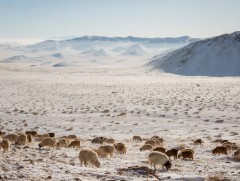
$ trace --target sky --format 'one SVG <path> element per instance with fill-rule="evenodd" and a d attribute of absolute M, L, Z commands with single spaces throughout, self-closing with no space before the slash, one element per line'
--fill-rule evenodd
<path fill-rule="evenodd" d="M 0 0 L 0 39 L 49 39 L 65 37 L 90 35 L 109 36 L 124 36 L 153 37 L 176 37 L 186 35 L 197 38 L 203 38 L 215 36 L 240 30 L 240 0 Z"/>

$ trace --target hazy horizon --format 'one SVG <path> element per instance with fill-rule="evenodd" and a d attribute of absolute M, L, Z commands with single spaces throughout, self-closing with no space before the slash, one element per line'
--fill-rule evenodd
<path fill-rule="evenodd" d="M 142 37 L 172 37 L 189 36 L 195 38 L 206 38 L 222 34 L 234 32 L 240 30 L 240 22 L 236 21 L 236 17 L 240 17 L 240 12 L 237 7 L 240 7 L 240 1 L 236 0 L 231 0 L 227 1 L 223 0 L 205 0 L 199 1 L 185 0 L 181 1 L 175 0 L 168 1 L 158 0 L 135 0 L 129 1 L 125 0 L 119 1 L 102 0 L 101 2 L 96 0 L 86 1 L 72 1 L 56 0 L 46 1 L 48 0 L 36 1 L 25 0 L 19 1 L 14 0 L 10 1 L 0 0 L 0 20 L 1 24 L 0 35 L 0 39 L 40 39 L 42 40 L 68 36 L 74 37 L 85 36 L 90 36 L 125 37 L 129 36 Z"/>

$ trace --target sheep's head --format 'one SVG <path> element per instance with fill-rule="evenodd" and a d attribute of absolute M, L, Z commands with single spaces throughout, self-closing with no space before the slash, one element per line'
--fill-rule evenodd
<path fill-rule="evenodd" d="M 43 147 L 43 146 L 40 142 L 39 144 L 39 148 Z"/>
<path fill-rule="evenodd" d="M 172 162 L 168 161 L 162 166 L 165 166 L 168 171 L 170 169 L 172 164 L 170 163 Z"/>
<path fill-rule="evenodd" d="M 216 149 L 213 149 L 212 152 L 213 155 L 217 154 L 216 153 Z"/>
<path fill-rule="evenodd" d="M 101 165 L 99 161 L 100 160 L 96 160 L 96 162 L 95 160 L 93 164 L 98 168 L 100 168 L 100 164 Z"/>

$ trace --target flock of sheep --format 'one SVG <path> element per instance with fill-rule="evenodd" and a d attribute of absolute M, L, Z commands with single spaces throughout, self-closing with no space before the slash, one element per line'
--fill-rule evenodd
<path fill-rule="evenodd" d="M 11 145 L 11 144 L 24 145 L 33 142 L 34 140 L 39 142 L 39 148 L 44 147 L 52 147 L 53 149 L 56 147 L 73 147 L 80 148 L 80 140 L 74 135 L 63 136 L 59 138 L 55 138 L 55 133 L 49 133 L 41 135 L 34 131 L 27 131 L 24 133 L 18 133 L 8 134 L 0 131 L 0 150 L 2 147 L 4 154 L 8 151 Z M 158 136 L 154 136 L 149 139 L 140 147 L 140 151 L 144 151 L 149 150 L 148 161 L 151 166 L 156 170 L 156 166 L 160 165 L 163 169 L 164 166 L 167 170 L 171 168 L 171 156 L 175 159 L 181 158 L 194 160 L 194 150 L 189 148 L 185 148 L 181 146 L 167 150 L 163 146 L 164 140 Z M 110 138 L 101 137 L 97 137 L 91 140 L 91 144 L 101 144 L 97 149 L 81 148 L 79 154 L 79 158 L 81 167 L 83 163 L 85 166 L 90 165 L 100 168 L 101 164 L 98 157 L 113 157 L 114 152 L 121 154 L 127 154 L 127 146 L 123 143 L 116 143 L 114 139 Z M 225 154 L 225 155 L 234 151 L 233 155 L 236 160 L 240 161 L 240 147 L 235 143 L 233 143 L 227 140 L 217 140 L 221 145 L 217 146 L 212 150 L 212 154 L 216 155 Z M 139 136 L 133 136 L 133 142 L 141 142 L 144 140 Z M 204 142 L 200 139 L 197 139 L 192 143 L 201 145 Z"/>

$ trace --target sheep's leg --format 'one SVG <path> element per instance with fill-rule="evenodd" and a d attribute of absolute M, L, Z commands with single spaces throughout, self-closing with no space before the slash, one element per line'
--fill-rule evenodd
<path fill-rule="evenodd" d="M 154 163 L 154 169 L 156 172 L 156 165 Z"/>

